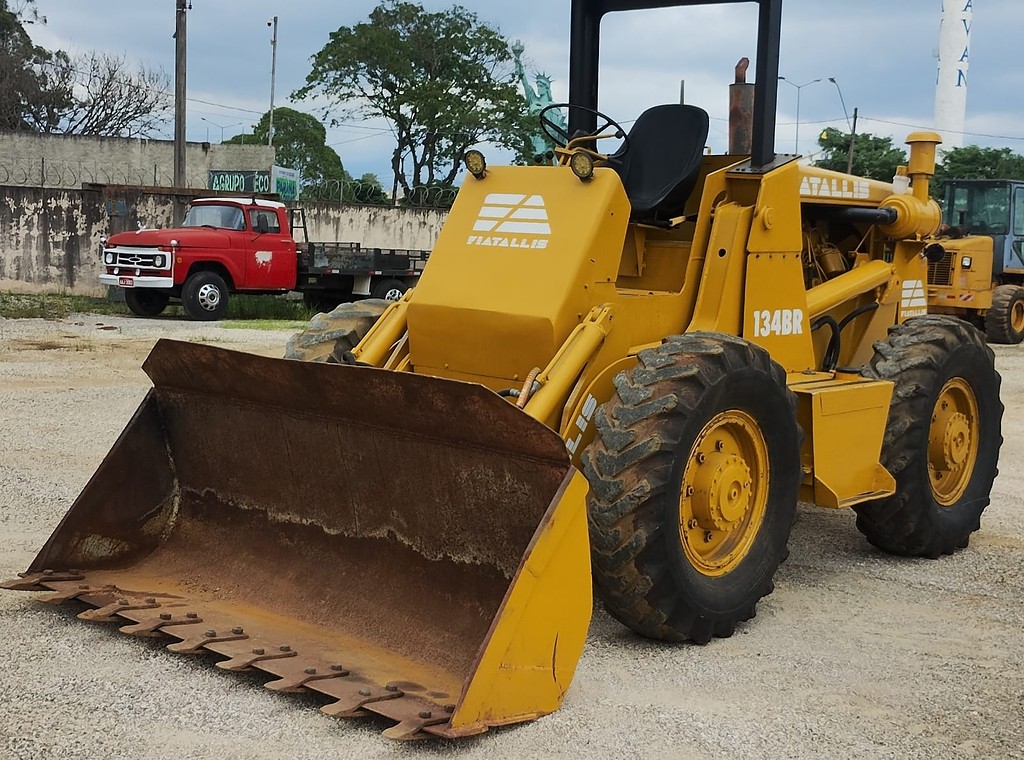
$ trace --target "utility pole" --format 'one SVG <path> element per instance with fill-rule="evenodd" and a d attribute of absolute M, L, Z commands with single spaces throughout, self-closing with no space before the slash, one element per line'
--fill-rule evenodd
<path fill-rule="evenodd" d="M 275 94 L 276 72 L 276 61 L 278 30 L 278 16 L 273 16 L 272 21 L 268 21 L 268 26 L 272 26 L 273 30 L 271 43 L 272 47 L 271 91 L 270 98 L 270 107 L 268 131 L 268 146 L 273 146 L 274 132 L 274 110 Z"/>
<path fill-rule="evenodd" d="M 847 175 L 852 174 L 852 170 L 855 150 L 855 143 L 857 131 L 858 109 L 856 106 L 853 113 L 852 128 L 850 138 L 850 143 L 848 155 Z"/>
<path fill-rule="evenodd" d="M 185 163 L 186 133 L 186 12 L 190 0 L 176 0 L 175 53 L 175 112 L 173 162 L 173 183 L 176 190 L 186 186 L 186 167 Z M 175 212 L 176 222 L 180 219 L 182 206 L 176 195 Z"/>

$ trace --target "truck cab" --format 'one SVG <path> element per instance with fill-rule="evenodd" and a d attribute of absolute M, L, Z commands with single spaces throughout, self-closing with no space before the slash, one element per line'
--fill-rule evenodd
<path fill-rule="evenodd" d="M 1024 182 L 1009 180 L 951 180 L 946 186 L 942 227 L 929 256 L 928 283 L 928 311 L 934 313 L 955 314 L 984 327 L 989 342 L 1016 344 L 1024 340 L 1024 196 Z"/>

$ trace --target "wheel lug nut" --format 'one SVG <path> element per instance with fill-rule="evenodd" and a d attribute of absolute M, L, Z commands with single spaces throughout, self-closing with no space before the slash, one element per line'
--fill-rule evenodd
<path fill-rule="evenodd" d="M 694 518 L 689 521 L 688 526 L 691 530 L 697 528 L 698 526 L 698 521 Z"/>
<path fill-rule="evenodd" d="M 715 447 L 716 451 L 720 451 L 724 450 L 724 441 L 720 440 L 716 440 Z"/>
<path fill-rule="evenodd" d="M 244 629 L 239 626 L 237 627 L 232 628 L 232 634 L 236 635 L 240 635 L 244 633 Z"/>
<path fill-rule="evenodd" d="M 286 652 L 287 652 L 291 651 L 291 647 L 289 645 L 285 644 L 279 646 L 279 651 Z"/>
<path fill-rule="evenodd" d="M 706 455 L 702 452 L 701 452 L 697 454 L 696 459 L 699 464 L 701 464 L 705 463 L 706 459 Z"/>
<path fill-rule="evenodd" d="M 685 492 L 687 497 L 688 496 L 692 496 L 694 492 L 694 487 L 692 486 L 687 486 Z"/>
<path fill-rule="evenodd" d="M 713 539 L 713 535 L 711 531 L 707 531 L 705 534 L 704 538 L 705 542 L 709 542 Z"/>
<path fill-rule="evenodd" d="M 212 638 L 216 636 L 216 631 L 212 629 L 205 631 L 204 636 L 207 638 Z"/>

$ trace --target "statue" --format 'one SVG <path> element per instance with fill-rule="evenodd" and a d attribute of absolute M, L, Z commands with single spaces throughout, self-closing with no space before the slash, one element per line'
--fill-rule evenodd
<path fill-rule="evenodd" d="M 522 84 L 528 112 L 532 115 L 536 115 L 554 102 L 551 91 L 551 77 L 543 73 L 535 74 L 536 91 L 531 85 L 521 61 L 521 56 L 525 49 L 520 40 L 516 40 L 511 49 L 515 59 L 515 71 Z M 540 129 L 529 137 L 535 163 L 548 164 L 553 162 L 553 145 Z M 564 130 L 568 129 L 563 112 L 554 109 L 545 116 Z"/>

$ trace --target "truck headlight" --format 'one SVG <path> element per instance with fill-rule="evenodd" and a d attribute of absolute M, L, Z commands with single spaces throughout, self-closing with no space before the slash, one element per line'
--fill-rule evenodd
<path fill-rule="evenodd" d="M 972 256 L 963 256 L 961 259 L 961 267 L 964 269 L 971 269 L 973 261 Z"/>
<path fill-rule="evenodd" d="M 114 264 L 116 260 L 116 255 L 112 252 L 108 251 L 104 253 L 104 263 L 108 265 Z"/>
<path fill-rule="evenodd" d="M 165 257 L 161 255 L 154 256 L 154 265 L 156 268 L 163 269 L 166 263 L 165 261 Z"/>

